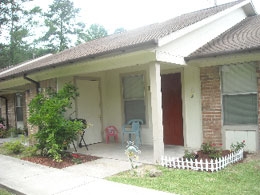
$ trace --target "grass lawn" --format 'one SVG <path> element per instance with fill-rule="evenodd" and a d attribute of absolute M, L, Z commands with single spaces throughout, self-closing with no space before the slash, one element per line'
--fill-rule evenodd
<path fill-rule="evenodd" d="M 106 179 L 112 181 L 144 187 L 174 193 L 185 195 L 198 194 L 209 194 L 213 195 L 226 194 L 233 194 L 238 195 L 242 194 L 259 195 L 260 193 L 260 159 L 255 160 L 251 160 L 251 161 L 228 166 L 228 167 L 218 172 L 211 173 L 205 172 L 200 172 L 188 170 L 179 170 L 170 168 L 166 168 L 159 166 L 156 168 L 162 171 L 162 175 L 158 177 L 152 178 L 148 176 L 148 174 L 142 177 L 134 175 L 131 171 L 122 173 Z"/>

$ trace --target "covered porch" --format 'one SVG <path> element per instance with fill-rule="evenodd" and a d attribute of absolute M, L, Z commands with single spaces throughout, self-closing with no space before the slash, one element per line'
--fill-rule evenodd
<path fill-rule="evenodd" d="M 113 143 L 113 142 L 108 144 L 104 143 L 100 143 L 89 145 L 87 151 L 84 146 L 80 148 L 77 147 L 77 152 L 82 154 L 86 154 L 103 158 L 118 160 L 128 161 L 125 151 L 126 147 L 121 145 L 121 143 Z M 139 156 L 138 162 L 143 163 L 150 164 L 154 164 L 154 159 L 153 152 L 154 154 L 153 147 L 154 146 L 148 145 L 141 145 L 139 149 L 141 152 Z M 169 145 L 165 145 L 164 148 L 164 154 L 165 156 L 180 157 L 184 155 L 185 150 L 183 146 Z M 72 149 L 71 147 L 70 151 L 74 151 L 73 147 Z"/>

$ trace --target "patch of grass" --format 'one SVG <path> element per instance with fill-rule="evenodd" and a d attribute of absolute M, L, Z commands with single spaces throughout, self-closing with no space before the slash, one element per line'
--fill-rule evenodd
<path fill-rule="evenodd" d="M 260 195 L 260 160 L 254 160 L 249 162 L 232 165 L 218 172 L 211 173 L 205 172 L 200 172 L 188 170 L 180 170 L 168 168 L 160 167 L 156 167 L 162 171 L 162 175 L 159 177 L 152 178 L 148 176 L 140 177 L 135 175 L 130 172 L 124 172 L 114 176 L 107 178 L 108 180 L 143 187 L 174 193 L 185 195 L 196 194 L 209 194 L 213 195 L 224 194 L 243 194 Z"/>

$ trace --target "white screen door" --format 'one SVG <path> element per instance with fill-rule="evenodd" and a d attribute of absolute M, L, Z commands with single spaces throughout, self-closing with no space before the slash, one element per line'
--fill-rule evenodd
<path fill-rule="evenodd" d="M 81 79 L 77 79 L 76 81 L 76 85 L 78 88 L 79 96 L 77 99 L 77 118 L 79 118 L 86 119 L 88 123 L 92 124 L 92 126 L 87 129 L 84 138 L 87 144 L 90 144 L 102 142 L 101 127 L 101 117 L 100 100 L 99 81 L 93 81 Z M 83 141 L 82 144 L 84 144 Z"/>

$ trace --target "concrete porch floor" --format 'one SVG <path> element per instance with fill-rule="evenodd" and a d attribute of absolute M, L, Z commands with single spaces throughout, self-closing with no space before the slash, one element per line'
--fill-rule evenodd
<path fill-rule="evenodd" d="M 82 148 L 76 148 L 79 153 L 91 155 L 104 158 L 120 160 L 128 161 L 125 151 L 126 147 L 121 145 L 121 143 L 116 143 L 110 142 L 109 144 L 103 143 L 99 143 L 91 145 L 88 146 L 88 150 L 87 151 L 84 145 Z M 152 164 L 154 163 L 153 154 L 153 147 L 148 145 L 141 145 L 139 149 L 140 151 L 141 149 L 141 154 L 139 154 L 139 158 L 138 162 L 143 163 Z M 164 151 L 164 155 L 167 156 L 176 157 L 180 157 L 184 155 L 185 150 L 183 146 L 165 145 Z M 72 149 L 71 147 L 71 151 L 74 151 L 73 147 Z"/>
<path fill-rule="evenodd" d="M 91 155 L 108 159 L 119 160 L 128 161 L 127 157 L 125 153 L 126 147 L 121 145 L 121 143 L 117 143 L 111 142 L 107 144 L 103 142 L 101 143 L 94 144 L 88 146 L 88 150 L 86 150 L 85 146 L 82 146 L 82 148 L 76 147 L 78 153 L 79 153 Z M 139 157 L 138 162 L 143 163 L 150 164 L 154 164 L 153 153 L 153 147 L 150 145 L 141 145 L 139 149 L 140 151 L 141 149 L 141 154 L 139 154 Z M 167 145 L 166 144 L 164 150 L 164 154 L 165 156 L 176 157 L 180 157 L 184 155 L 185 149 L 183 146 Z M 5 142 L 15 141 L 16 140 L 20 138 L 3 138 L 5 139 L 0 139 L 0 145 Z M 70 151 L 74 152 L 74 149 L 72 145 L 71 146 Z"/>

